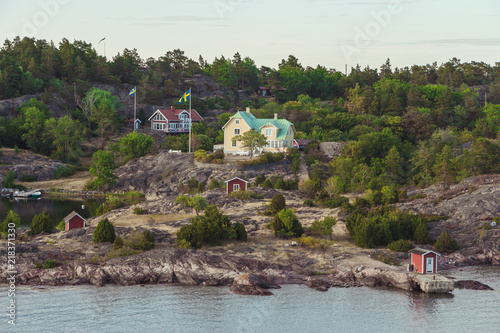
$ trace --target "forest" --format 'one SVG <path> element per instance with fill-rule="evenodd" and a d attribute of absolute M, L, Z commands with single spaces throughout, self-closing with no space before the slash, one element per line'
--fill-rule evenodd
<path fill-rule="evenodd" d="M 136 50 L 125 49 L 110 60 L 98 54 L 91 43 L 64 39 L 58 44 L 32 38 L 18 38 L 6 41 L 0 51 L 0 101 L 32 94 L 39 96 L 0 120 L 0 145 L 27 149 L 78 166 L 81 157 L 97 154 L 111 166 L 145 154 L 152 145 L 151 139 L 137 135 L 109 144 L 109 135 L 125 125 L 121 102 L 117 96 L 95 86 L 104 84 L 119 87 L 138 86 L 137 102 L 150 105 L 174 104 L 195 77 L 205 76 L 231 92 L 225 97 L 192 98 L 193 106 L 203 115 L 208 110 L 223 110 L 216 123 L 198 125 L 193 128 L 195 146 L 209 151 L 224 138 L 220 128 L 235 110 L 250 106 L 255 117 L 271 117 L 274 113 L 293 122 L 298 132 L 296 137 L 346 143 L 342 156 L 330 160 L 321 154 L 314 142 L 307 151 L 312 190 L 324 188 L 332 196 L 348 192 L 370 192 L 375 199 L 378 193 L 388 201 L 394 200 L 400 186 L 426 186 L 437 183 L 447 188 L 450 184 L 475 175 L 498 173 L 500 168 L 500 147 L 498 142 L 500 125 L 500 66 L 477 62 L 461 62 L 457 57 L 441 64 L 413 65 L 394 69 L 389 59 L 378 68 L 355 66 L 347 74 L 319 65 L 315 68 L 302 66 L 297 58 L 291 54 L 274 68 L 265 66 L 257 67 L 254 60 L 236 53 L 232 58 L 220 57 L 209 62 L 200 55 L 197 61 L 188 58 L 182 50 L 174 49 L 157 58 L 142 59 Z M 163 148 L 187 150 L 187 136 L 165 136 Z M 55 99 L 64 99 L 68 104 L 63 116 L 55 116 L 48 106 Z M 270 87 L 274 98 L 258 97 L 253 91 L 260 86 Z M 93 151 L 85 151 L 81 148 L 91 140 L 99 142 Z M 142 146 L 141 152 L 131 152 L 130 144 Z"/>

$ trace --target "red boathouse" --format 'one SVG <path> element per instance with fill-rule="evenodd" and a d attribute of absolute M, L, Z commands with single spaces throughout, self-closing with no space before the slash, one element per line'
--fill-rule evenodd
<path fill-rule="evenodd" d="M 411 253 L 411 263 L 412 271 L 422 274 L 437 274 L 437 268 L 438 256 L 442 256 L 438 253 L 433 251 L 420 248 L 416 247 L 408 252 Z"/>
<path fill-rule="evenodd" d="M 247 189 L 248 181 L 238 177 L 236 177 L 225 181 L 226 185 L 226 194 L 230 195 L 229 194 L 234 191 L 246 191 Z"/>
<path fill-rule="evenodd" d="M 64 218 L 65 226 L 65 231 L 68 231 L 77 228 L 84 228 L 86 225 L 86 221 L 84 218 L 74 211 Z"/>

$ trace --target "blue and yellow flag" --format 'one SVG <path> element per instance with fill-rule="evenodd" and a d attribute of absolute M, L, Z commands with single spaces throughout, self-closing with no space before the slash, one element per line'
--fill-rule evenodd
<path fill-rule="evenodd" d="M 191 96 L 191 89 L 190 89 L 185 93 L 184 94 L 177 103 L 178 104 L 179 104 L 189 101 Z"/>
<path fill-rule="evenodd" d="M 136 93 L 136 88 L 135 87 L 130 91 L 129 96 L 134 96 Z"/>

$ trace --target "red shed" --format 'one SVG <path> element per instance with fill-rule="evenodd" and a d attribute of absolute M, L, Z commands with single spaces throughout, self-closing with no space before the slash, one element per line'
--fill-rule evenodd
<path fill-rule="evenodd" d="M 433 251 L 420 248 L 416 247 L 408 252 L 411 253 L 411 260 L 412 270 L 417 273 L 426 274 L 428 273 L 435 274 L 437 273 L 437 266 L 438 256 L 442 256 L 438 253 Z"/>
<path fill-rule="evenodd" d="M 234 191 L 246 191 L 247 189 L 247 184 L 249 183 L 248 181 L 238 177 L 236 177 L 225 181 L 226 185 L 226 193 L 229 194 Z"/>
<path fill-rule="evenodd" d="M 65 231 L 68 231 L 77 228 L 83 228 L 86 226 L 86 222 L 87 222 L 84 218 L 74 211 L 64 218 L 65 226 Z"/>

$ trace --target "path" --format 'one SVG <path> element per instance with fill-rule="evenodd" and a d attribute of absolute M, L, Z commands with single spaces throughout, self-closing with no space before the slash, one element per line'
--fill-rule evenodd
<path fill-rule="evenodd" d="M 307 169 L 306 160 L 306 156 L 305 154 L 301 154 L 300 159 L 299 179 L 300 181 L 304 181 L 309 180 L 308 167 Z"/>

